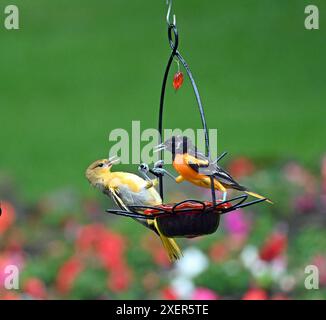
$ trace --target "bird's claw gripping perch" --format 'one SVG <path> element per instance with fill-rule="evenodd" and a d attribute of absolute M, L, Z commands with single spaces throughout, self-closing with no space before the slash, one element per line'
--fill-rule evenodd
<path fill-rule="evenodd" d="M 148 176 L 148 172 L 152 172 L 151 171 L 149 168 L 148 164 L 144 163 L 141 163 L 138 168 L 139 173 L 143 176 L 147 183 L 146 188 L 147 189 L 148 189 L 156 185 L 157 183 L 157 179 L 152 179 Z"/>
<path fill-rule="evenodd" d="M 171 178 L 171 179 L 176 180 L 176 177 L 168 171 L 167 170 L 163 168 L 164 162 L 164 160 L 160 160 L 156 162 L 155 161 L 153 168 L 149 170 L 156 176 L 164 176 L 165 174 Z"/>
<path fill-rule="evenodd" d="M 165 172 L 165 169 L 163 169 L 164 161 L 165 160 L 159 160 L 155 162 L 152 169 L 150 169 L 150 172 L 156 176 L 158 177 L 160 176 L 164 176 Z"/>
<path fill-rule="evenodd" d="M 164 165 L 164 161 L 162 160 L 158 160 L 160 161 L 155 162 L 152 168 L 149 168 L 148 164 L 144 163 L 141 163 L 138 168 L 138 170 L 143 176 L 147 181 L 152 181 L 148 175 L 148 171 L 157 177 L 159 177 L 166 175 L 165 174 L 171 178 L 171 179 L 176 180 L 176 177 L 165 169 L 161 167 Z"/>
<path fill-rule="evenodd" d="M 162 168 L 164 164 L 164 160 L 159 160 L 155 162 L 153 167 L 156 168 Z"/>
<path fill-rule="evenodd" d="M 146 175 L 149 171 L 149 166 L 145 163 L 141 163 L 138 168 L 138 171 L 142 173 L 146 173 Z"/>
<path fill-rule="evenodd" d="M 166 170 L 162 168 L 158 168 L 160 167 L 156 168 L 154 166 L 151 170 L 152 173 L 156 176 L 164 176 L 164 175 L 166 172 Z"/>
<path fill-rule="evenodd" d="M 146 181 L 152 181 L 150 177 L 148 176 L 148 172 L 150 171 L 149 167 L 146 163 L 142 163 L 138 166 L 138 170 L 140 174 L 144 177 Z"/>

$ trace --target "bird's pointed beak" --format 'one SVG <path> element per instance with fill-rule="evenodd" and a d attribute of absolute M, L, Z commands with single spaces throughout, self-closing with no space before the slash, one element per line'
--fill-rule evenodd
<path fill-rule="evenodd" d="M 166 149 L 166 145 L 163 143 L 160 144 L 154 147 L 153 152 L 158 152 L 162 150 L 165 150 Z"/>
<path fill-rule="evenodd" d="M 113 156 L 109 158 L 108 161 L 109 166 L 111 166 L 116 163 L 120 162 L 120 158 L 116 156 Z"/>

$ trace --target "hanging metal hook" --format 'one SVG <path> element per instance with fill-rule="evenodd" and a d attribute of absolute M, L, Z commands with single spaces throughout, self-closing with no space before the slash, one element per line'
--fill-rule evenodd
<path fill-rule="evenodd" d="M 172 7 L 172 0 L 166 0 L 167 6 L 168 4 L 168 9 L 166 18 L 168 26 L 172 25 L 175 26 L 176 26 L 176 17 L 177 16 L 173 15 L 173 23 L 170 22 L 170 18 Z"/>

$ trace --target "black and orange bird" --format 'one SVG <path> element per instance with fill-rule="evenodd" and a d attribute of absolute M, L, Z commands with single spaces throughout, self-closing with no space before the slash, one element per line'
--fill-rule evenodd
<path fill-rule="evenodd" d="M 270 200 L 258 194 L 248 190 L 246 187 L 241 185 L 233 179 L 229 173 L 216 164 L 219 161 L 212 161 L 199 151 L 197 149 L 189 138 L 185 136 L 178 135 L 172 137 L 156 147 L 154 151 L 168 150 L 172 153 L 173 167 L 179 173 L 179 177 L 174 177 L 169 172 L 164 169 L 158 168 L 153 169 L 156 173 L 161 174 L 165 173 L 174 178 L 177 183 L 179 183 L 185 180 L 190 182 L 198 186 L 206 188 L 211 188 L 211 177 L 214 177 L 214 188 L 223 193 L 223 201 L 225 201 L 227 197 L 227 189 L 232 189 L 244 192 L 249 195 L 261 199 L 266 199 L 267 202 L 272 203 Z"/>
<path fill-rule="evenodd" d="M 92 163 L 87 169 L 85 173 L 87 179 L 93 187 L 97 188 L 105 194 L 112 197 L 115 202 L 122 210 L 129 211 L 129 206 L 158 206 L 162 204 L 162 200 L 155 188 L 157 180 L 152 180 L 145 174 L 146 168 L 140 167 L 139 171 L 144 175 L 145 179 L 144 179 L 133 173 L 125 172 L 111 171 L 112 166 L 119 161 L 116 156 L 111 158 L 98 160 Z M 135 218 L 137 221 L 153 231 L 159 236 L 165 249 L 166 250 L 171 261 L 179 259 L 182 255 L 180 249 L 174 239 L 164 236 L 161 232 L 155 218 L 154 220 L 146 219 L 148 220 Z"/>

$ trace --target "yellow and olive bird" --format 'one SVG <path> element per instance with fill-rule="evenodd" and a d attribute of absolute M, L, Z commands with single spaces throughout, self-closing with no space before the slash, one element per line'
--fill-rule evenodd
<path fill-rule="evenodd" d="M 155 150 L 156 151 L 164 150 L 165 149 L 172 152 L 173 162 L 173 166 L 180 175 L 174 179 L 178 183 L 186 180 L 198 186 L 206 188 L 211 188 L 211 181 L 210 177 L 214 177 L 214 188 L 223 193 L 223 200 L 226 201 L 227 189 L 233 189 L 244 192 L 247 194 L 260 199 L 266 199 L 267 202 L 272 203 L 270 200 L 260 195 L 249 190 L 235 181 L 229 173 L 217 165 L 217 161 L 212 161 L 203 154 L 198 151 L 189 138 L 185 136 L 177 135 L 178 136 L 173 136 L 162 144 L 158 145 Z M 166 173 L 171 176 L 166 170 L 158 168 L 152 169 L 158 173 Z"/>
<path fill-rule="evenodd" d="M 111 169 L 113 164 L 120 160 L 114 158 L 97 160 L 88 167 L 86 171 L 86 177 L 92 186 L 99 189 L 105 194 L 112 197 L 116 204 L 123 210 L 130 211 L 128 207 L 137 205 L 140 206 L 157 206 L 162 204 L 162 200 L 155 188 L 157 180 L 152 180 L 145 175 L 146 180 L 138 176 L 138 175 L 126 172 L 112 172 Z M 180 249 L 174 239 L 166 237 L 160 231 L 156 220 L 135 219 L 139 222 L 156 233 L 160 238 L 165 249 L 166 250 L 171 261 L 174 261 L 180 258 L 182 254 Z"/>

